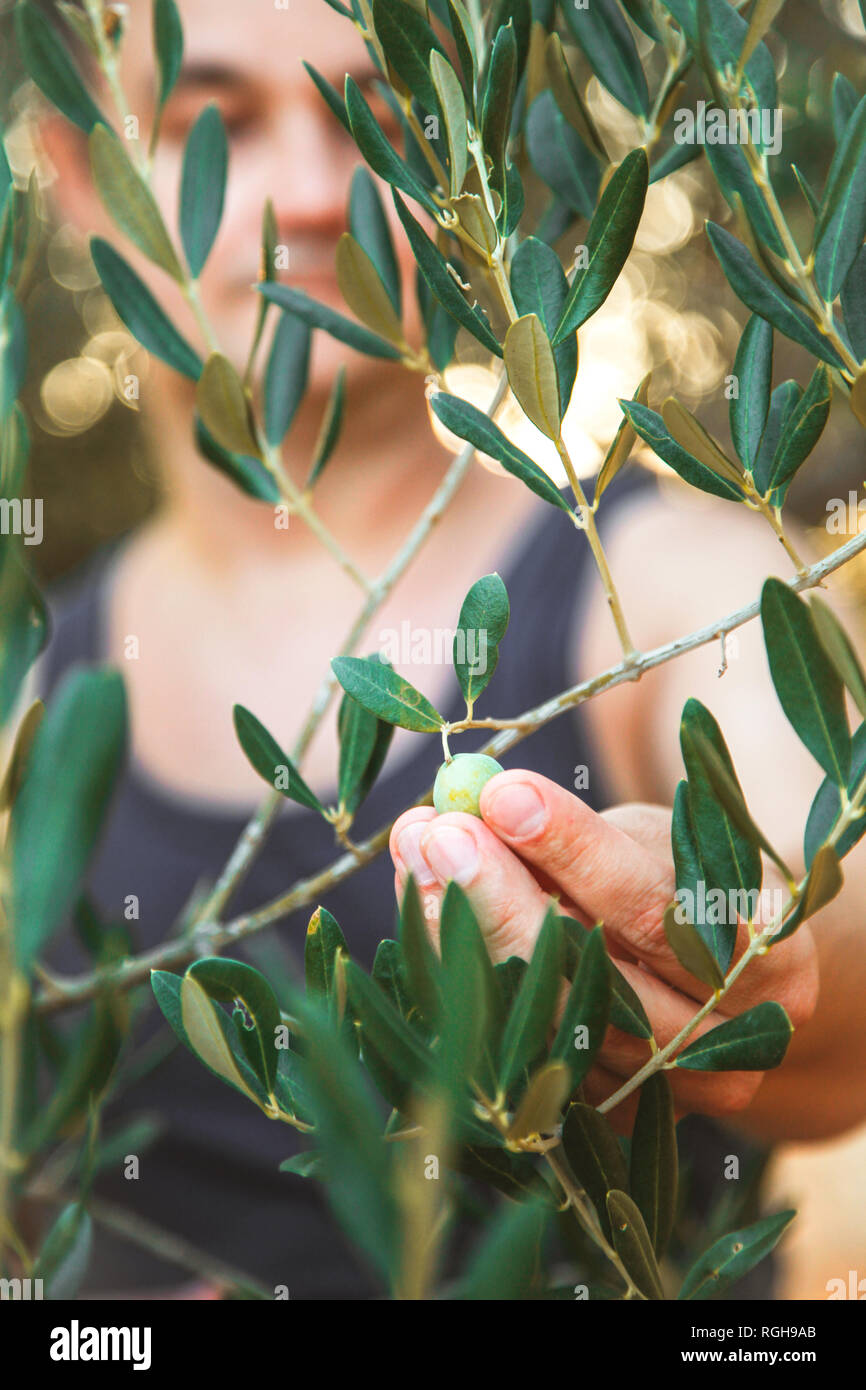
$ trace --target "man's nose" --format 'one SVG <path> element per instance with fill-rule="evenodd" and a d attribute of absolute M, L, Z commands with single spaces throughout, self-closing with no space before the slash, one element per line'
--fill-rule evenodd
<path fill-rule="evenodd" d="M 278 224 L 284 219 L 296 225 L 300 221 L 313 225 L 324 222 L 336 224 L 345 220 L 351 170 L 360 157 L 352 148 L 345 133 L 313 90 L 309 98 L 296 99 L 286 105 L 277 120 L 273 145 L 273 164 L 271 172 L 272 197 Z"/>

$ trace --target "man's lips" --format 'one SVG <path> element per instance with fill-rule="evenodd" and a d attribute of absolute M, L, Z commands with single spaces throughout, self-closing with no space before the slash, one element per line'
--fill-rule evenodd
<path fill-rule="evenodd" d="M 293 243 L 280 243 L 289 247 L 288 266 L 280 265 L 274 272 L 274 279 L 278 282 L 304 288 L 315 284 L 325 289 L 335 290 L 337 284 L 335 265 L 336 243 L 329 238 L 326 242 L 317 246 L 314 252 L 310 250 L 295 249 Z M 250 284 L 256 284 L 260 275 L 260 268 L 257 264 L 247 276 L 236 278 L 235 285 L 238 290 L 248 291 Z"/>

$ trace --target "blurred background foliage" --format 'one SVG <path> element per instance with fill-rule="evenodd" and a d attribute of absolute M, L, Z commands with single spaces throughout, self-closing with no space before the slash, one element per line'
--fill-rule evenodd
<path fill-rule="evenodd" d="M 23 184 L 36 167 L 46 236 L 24 300 L 31 348 L 23 403 L 34 426 L 29 491 L 44 500 L 45 540 L 32 559 L 42 582 L 59 578 L 101 545 L 137 525 L 159 502 L 152 445 L 143 428 L 137 402 L 124 399 L 123 380 L 131 371 L 146 381 L 148 358 L 118 319 L 101 289 L 81 230 L 56 221 L 50 189 L 59 175 L 39 149 L 34 87 L 17 70 L 9 4 L 0 13 L 0 116 L 6 129 L 15 176 Z M 571 409 L 582 472 L 593 473 L 621 418 L 616 396 L 629 395 L 648 367 L 654 368 L 654 395 L 677 394 L 723 437 L 726 433 L 725 375 L 730 371 L 745 313 L 725 283 L 702 228 L 706 217 L 729 224 L 732 216 L 700 158 L 651 188 L 633 256 L 609 303 L 581 332 L 581 365 Z M 785 103 L 783 151 L 774 163 L 777 188 L 793 230 L 806 242 L 808 212 L 789 167 L 793 161 L 818 188 L 832 155 L 831 79 L 840 70 L 860 92 L 866 88 L 866 48 L 851 40 L 863 30 L 857 0 L 788 0 L 770 37 Z M 825 498 L 861 488 L 864 434 L 840 400 L 819 451 L 797 477 L 787 505 L 812 531 L 815 550 L 824 551 L 836 539 L 825 532 Z M 589 94 L 598 124 L 616 140 L 626 114 L 593 78 Z M 777 334 L 775 379 L 805 378 L 807 356 Z M 866 565 L 857 561 L 841 577 L 860 602 L 866 599 Z M 669 485 L 676 495 L 685 487 L 669 474 Z"/>

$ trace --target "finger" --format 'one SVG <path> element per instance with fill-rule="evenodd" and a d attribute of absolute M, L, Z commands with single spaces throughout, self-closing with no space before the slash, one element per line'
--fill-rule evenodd
<path fill-rule="evenodd" d="M 442 886 L 453 880 L 465 891 L 475 912 L 494 962 L 515 954 L 529 960 L 550 900 L 531 873 L 477 817 L 459 813 L 449 813 L 438 817 L 427 825 L 421 839 L 421 851 L 426 862 Z"/>
<path fill-rule="evenodd" d="M 448 881 L 455 880 L 466 891 L 475 910 L 493 959 L 504 959 L 513 954 L 529 958 L 551 896 L 542 882 L 476 818 L 458 813 L 438 816 L 430 807 L 410 809 L 394 823 L 389 841 L 395 869 L 395 893 L 400 901 L 410 873 L 418 886 L 424 914 L 433 939 L 437 941 L 441 903 Z M 570 914 L 569 901 L 559 901 L 558 910 Z"/>
<path fill-rule="evenodd" d="M 756 960 L 726 995 L 720 1005 L 720 1014 L 733 1015 L 770 998 L 784 1006 L 795 1028 L 811 1017 L 817 1002 L 818 980 L 817 956 L 811 932 L 807 927 L 771 950 L 767 955 Z M 624 832 L 660 859 L 670 859 L 670 809 L 648 803 L 631 803 L 611 808 L 601 813 L 603 819 Z M 787 886 L 773 864 L 765 867 L 763 891 L 759 899 L 756 921 L 764 925 L 777 913 L 787 897 Z M 748 929 L 744 922 L 739 922 L 732 964 L 736 963 L 748 945 Z"/>
<path fill-rule="evenodd" d="M 402 876 L 404 887 L 410 873 L 421 890 L 434 887 L 438 881 L 423 856 L 420 846 L 421 838 L 429 822 L 437 816 L 433 807 L 426 806 L 413 808 L 404 813 L 393 824 L 389 839 L 389 849 L 398 879 Z"/>
<path fill-rule="evenodd" d="M 631 802 L 610 807 L 600 812 L 601 818 L 608 824 L 622 831 L 661 861 L 668 861 L 671 856 L 671 808 L 655 804 Z"/>
<path fill-rule="evenodd" d="M 392 827 L 389 843 L 389 848 L 395 869 L 405 883 L 410 873 L 420 888 L 430 888 L 439 883 L 423 856 L 420 846 L 421 837 L 430 821 L 436 818 L 437 812 L 431 807 L 419 807 L 411 809 L 399 817 Z M 575 907 L 550 876 L 543 871 L 527 866 L 543 892 L 549 896 L 559 898 L 562 911 L 574 915 L 578 915 Z M 584 925 L 591 926 L 590 920 L 580 917 Z"/>
<path fill-rule="evenodd" d="M 679 981 L 695 983 L 681 969 L 668 945 L 661 924 L 665 908 L 674 897 L 675 883 L 672 863 L 657 858 L 570 793 L 544 777 L 520 769 L 495 775 L 483 788 L 479 806 L 485 823 L 513 850 L 534 867 L 545 870 L 591 920 L 603 920 L 607 929 L 633 954 Z"/>

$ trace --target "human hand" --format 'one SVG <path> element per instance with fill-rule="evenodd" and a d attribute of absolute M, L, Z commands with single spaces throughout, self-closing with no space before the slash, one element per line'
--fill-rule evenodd
<path fill-rule="evenodd" d="M 395 822 L 390 841 L 398 900 L 410 874 L 416 879 L 433 941 L 438 941 L 439 908 L 449 879 L 465 890 L 477 915 L 494 962 L 516 955 L 529 959 L 552 894 L 559 899 L 559 910 L 590 926 L 601 920 L 610 957 L 641 998 L 660 1048 L 676 1036 L 712 993 L 679 964 L 664 935 L 662 915 L 674 897 L 675 883 L 670 844 L 670 810 L 634 803 L 599 814 L 554 782 L 525 770 L 509 770 L 490 779 L 480 795 L 481 818 L 459 813 L 437 815 L 431 807 L 413 808 Z M 808 925 L 753 962 L 695 1032 L 695 1037 L 764 1000 L 775 1000 L 785 1008 L 795 1028 L 807 1021 L 816 1007 L 818 986 L 816 951 Z M 752 1102 L 764 1075 L 758 1072 L 701 1073 L 669 1071 L 678 1116 L 691 1110 L 717 1116 L 742 1110 Z M 610 1026 L 596 1063 L 584 1082 L 584 1098 L 597 1105 L 614 1093 L 649 1057 L 648 1043 Z M 620 1129 L 630 1129 L 637 1100 L 632 1094 L 609 1116 Z M 733 961 L 748 947 L 748 927 L 740 923 Z"/>

